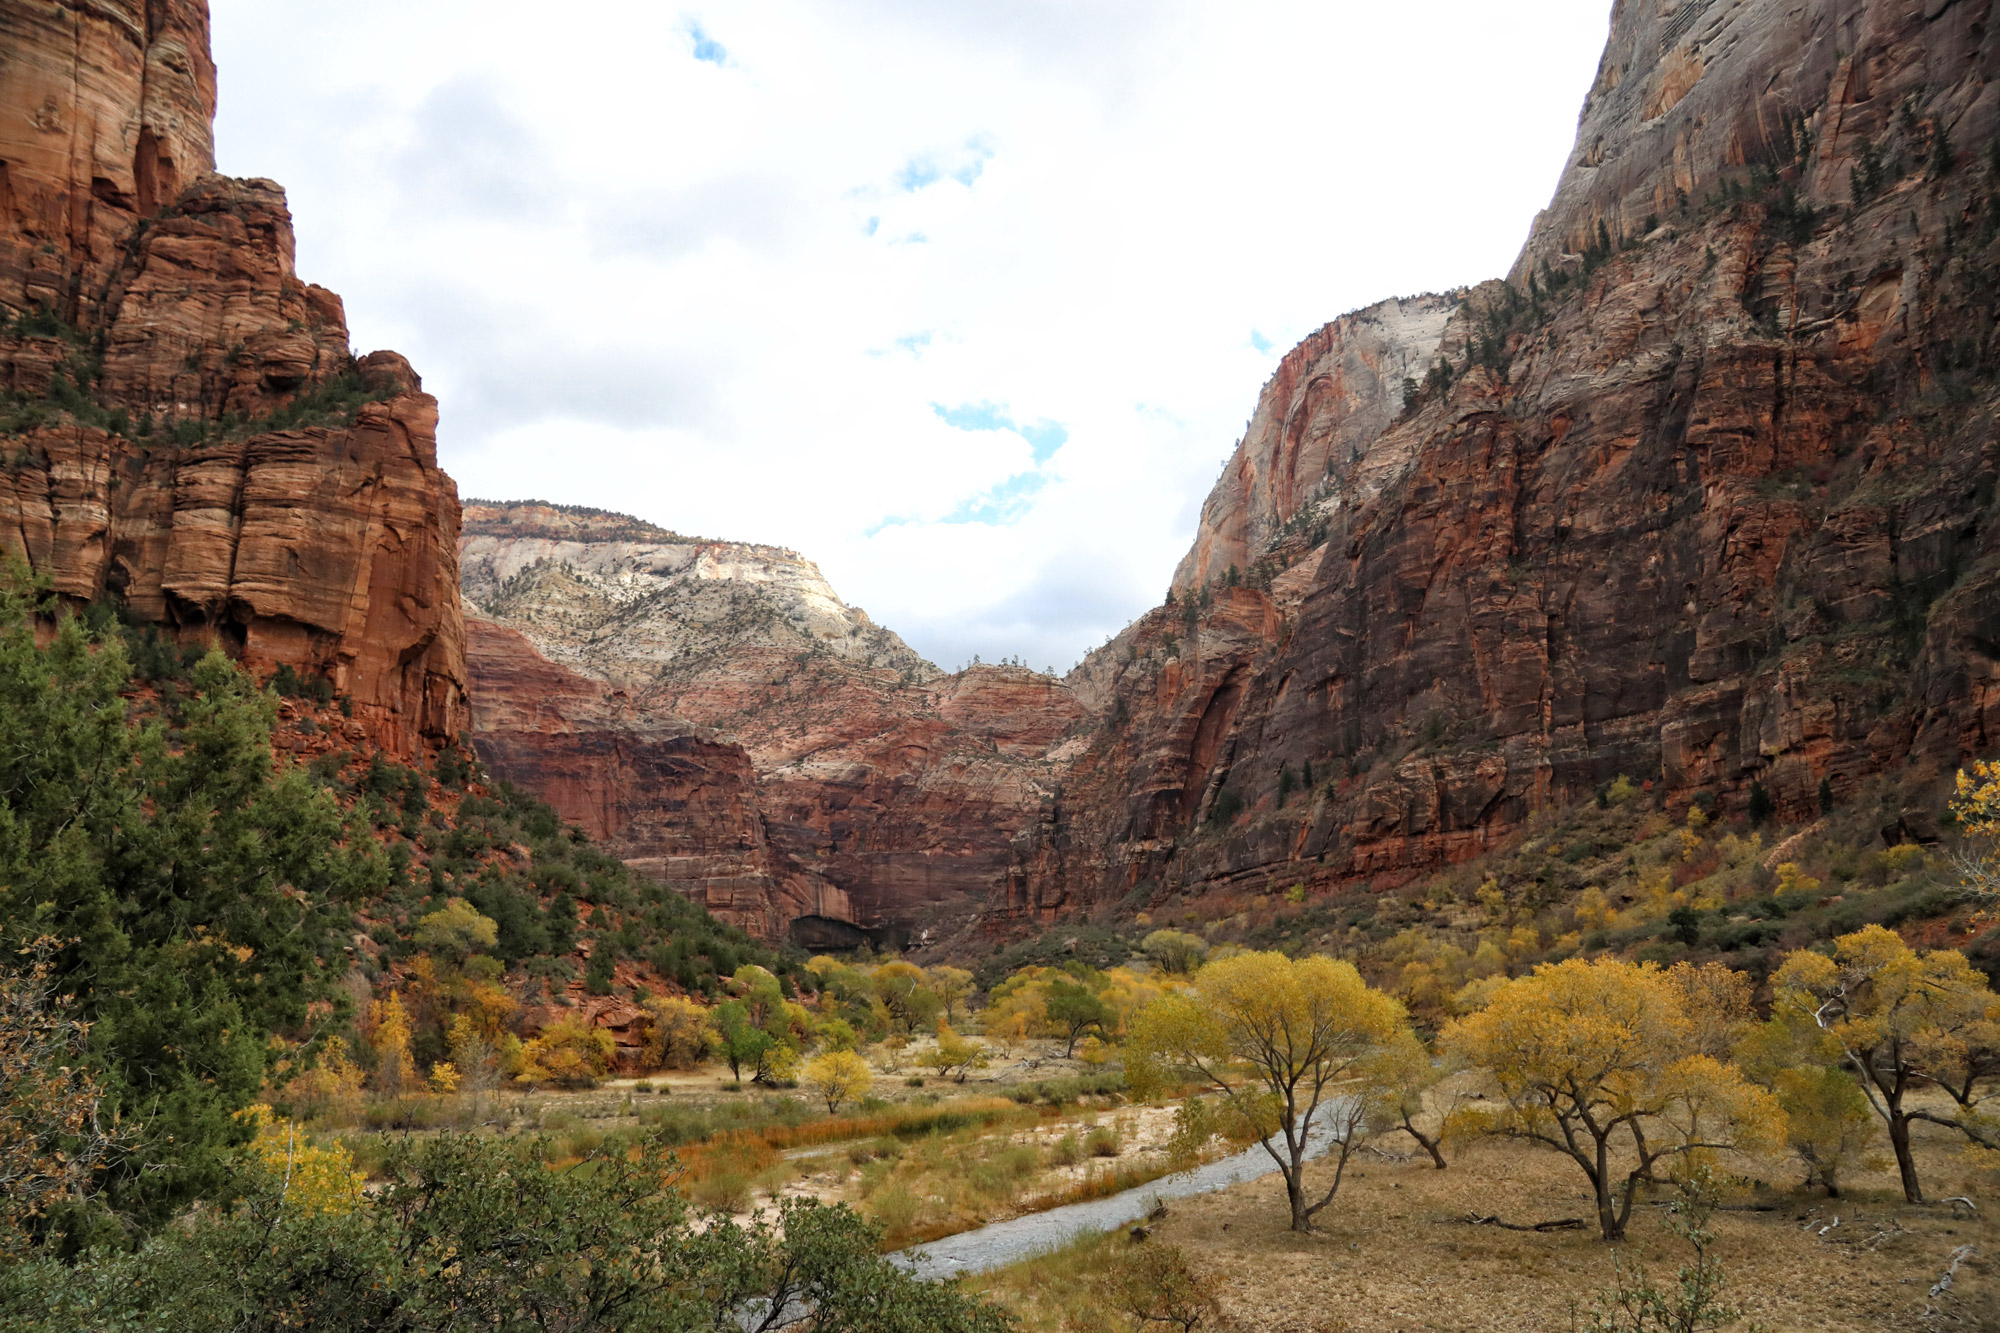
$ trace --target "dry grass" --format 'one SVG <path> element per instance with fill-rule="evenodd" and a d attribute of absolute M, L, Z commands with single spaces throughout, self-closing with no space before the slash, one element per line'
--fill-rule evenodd
<path fill-rule="evenodd" d="M 1005 1218 L 1105 1196 L 1157 1179 L 1169 1171 L 1163 1146 L 1172 1124 L 1172 1110 L 1156 1107 L 1126 1108 L 1104 1125 L 1097 1110 L 1064 1116 L 1054 1108 L 971 1102 L 938 1107 L 932 1122 L 912 1114 L 850 1122 L 889 1130 L 866 1140 L 849 1135 L 846 1149 L 808 1155 L 793 1153 L 755 1182 L 764 1193 L 805 1195 L 852 1205 L 884 1226 L 889 1249 L 936 1240 Z M 1092 1158 L 1086 1145 L 1094 1133 L 1100 1151 L 1118 1150 L 1115 1158 Z"/>
<path fill-rule="evenodd" d="M 1498 1142 L 1468 1149 L 1443 1173 L 1423 1161 L 1362 1160 L 1317 1233 L 1301 1237 L 1287 1231 L 1282 1192 L 1275 1176 L 1175 1205 L 1153 1234 L 1223 1279 L 1222 1305 L 1233 1329 L 1286 1333 L 1345 1328 L 1353 1333 L 1570 1331 L 1572 1302 L 1583 1311 L 1613 1283 L 1613 1252 L 1669 1282 L 1687 1252 L 1662 1226 L 1658 1207 L 1641 1207 L 1629 1242 L 1615 1251 L 1588 1231 L 1524 1235 L 1463 1222 L 1474 1211 L 1524 1223 L 1590 1214 L 1583 1176 L 1563 1159 Z M 1932 1195 L 1983 1194 L 1979 1219 L 1946 1205 L 1905 1206 L 1888 1173 L 1859 1176 L 1844 1200 L 1781 1192 L 1768 1197 L 1777 1211 L 1717 1213 L 1718 1255 L 1729 1272 L 1729 1296 L 1770 1333 L 1875 1333 L 1879 1330 L 2000 1329 L 2000 1209 L 1990 1174 L 1979 1178 L 1941 1131 L 1922 1142 L 1923 1165 Z M 1080 1333 L 1123 1328 L 1090 1291 L 1093 1278 L 1131 1242 L 1121 1235 L 1089 1239 L 975 1283 L 1015 1308 L 1027 1333 Z M 1927 1295 L 1957 1246 L 1976 1246 L 1949 1296 L 1934 1302 Z"/>

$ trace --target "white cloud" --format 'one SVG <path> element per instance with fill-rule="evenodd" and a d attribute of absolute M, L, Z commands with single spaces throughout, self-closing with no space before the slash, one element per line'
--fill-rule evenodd
<path fill-rule="evenodd" d="M 599 0 L 584 21 L 520 0 L 212 0 L 224 95 L 217 138 L 224 171 L 278 178 L 292 191 L 304 275 L 344 294 L 357 345 L 405 351 L 443 401 L 442 455 L 467 495 L 542 498 L 626 510 L 686 532 L 794 546 L 820 562 L 841 592 L 947 667 L 978 654 L 1065 666 L 1160 597 L 1206 492 L 1279 355 L 1326 319 L 1369 301 L 1499 275 L 1552 190 L 1604 37 L 1607 0 L 1224 3 L 1219 0 L 723 0 L 680 7 L 651 0 Z M 946 415 L 985 410 L 993 429 Z"/>

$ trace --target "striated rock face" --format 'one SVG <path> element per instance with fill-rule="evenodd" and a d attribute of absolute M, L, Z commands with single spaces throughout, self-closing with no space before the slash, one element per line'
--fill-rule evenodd
<path fill-rule="evenodd" d="M 948 677 L 838 598 L 813 565 L 787 550 L 685 539 L 619 515 L 535 505 L 474 504 L 468 506 L 461 554 L 467 597 L 551 659 L 618 691 L 624 714 L 658 730 L 696 729 L 743 748 L 755 770 L 764 826 L 773 850 L 845 895 L 850 921 L 892 935 L 949 929 L 999 901 L 1053 810 L 1054 781 L 1082 709 L 1059 681 L 1019 668 L 983 667 Z M 525 729 L 514 747 L 493 745 L 494 770 L 561 806 L 562 756 L 539 757 Z M 771 922 L 800 906 L 788 898 L 767 909 Z M 639 845 L 610 835 L 622 855 L 639 856 Z M 489 666 L 475 657 L 475 689 L 483 689 Z"/>
<path fill-rule="evenodd" d="M 771 845 L 760 805 L 756 773 L 743 749 L 704 738 L 681 720 L 638 712 L 627 694 L 549 661 L 516 631 L 474 615 L 468 619 L 468 663 L 474 685 L 472 715 L 476 748 L 491 772 L 533 782 L 536 794 L 636 869 L 705 904 L 714 915 L 766 939 L 782 939 L 797 918 L 851 921 L 851 905 L 826 879 L 801 869 Z"/>
<path fill-rule="evenodd" d="M 49 308 L 93 327 L 126 257 L 123 250 L 141 223 L 177 201 L 184 187 L 214 171 L 212 125 L 216 102 L 216 71 L 211 57 L 207 0 L 5 0 L 0 5 L 0 108 L 0 216 L 0 303 L 15 309 Z"/>
<path fill-rule="evenodd" d="M 1819 0 L 1784 5 L 1762 0 L 1625 1 L 1616 5 L 1610 38 L 1581 115 L 1578 138 L 1551 206 L 1539 216 L 1513 277 L 1525 283 L 1528 265 L 1585 251 L 1603 224 L 1614 241 L 1642 235 L 1723 180 L 1755 164 L 1781 167 L 1802 197 L 1826 203 L 1846 203 L 1851 195 L 1851 172 L 1866 145 L 1923 150 L 1920 143 L 1893 144 L 1908 105 L 1923 138 L 1940 125 L 1962 149 L 1975 150 L 1989 139 L 1994 123 L 1988 5 L 1972 0 Z"/>
<path fill-rule="evenodd" d="M 457 494 L 436 461 L 437 406 L 406 361 L 391 352 L 353 359 L 339 298 L 296 277 L 291 216 L 277 185 L 215 176 L 210 134 L 216 93 L 205 4 L 195 0 L 0 0 L 0 386 L 12 399 L 0 416 L 0 547 L 23 558 L 74 603 L 115 596 L 135 615 L 186 638 L 219 641 L 261 674 L 283 666 L 328 677 L 378 746 L 403 756 L 456 737 L 465 723 L 463 630 L 457 586 Z"/>
<path fill-rule="evenodd" d="M 1992 312 L 2000 287 L 2000 91 L 1990 3 L 1622 3 L 1568 172 L 1513 276 L 1468 292 L 1434 346 L 1443 361 L 1409 410 L 1379 398 L 1328 415 L 1298 385 L 1332 350 L 1326 332 L 1288 359 L 1210 505 L 1171 605 L 1144 618 L 1077 673 L 1079 695 L 1131 718 L 1098 733 L 1065 782 L 1055 827 L 1035 848 L 1010 910 L 1033 917 L 1150 892 L 1339 881 L 1388 886 L 1490 846 L 1543 805 L 1580 800 L 1621 773 L 1664 785 L 1677 807 L 1704 793 L 1739 810 L 1757 787 L 1795 819 L 1904 764 L 1945 765 L 2000 744 L 2000 444 L 1992 434 L 2000 358 Z M 1374 435 L 1333 469 L 1342 501 L 1318 509 L 1311 533 L 1284 532 L 1287 422 L 1303 416 Z M 1238 563 L 1252 586 L 1218 586 L 1216 564 Z"/>
<path fill-rule="evenodd" d="M 1458 294 L 1386 301 L 1332 321 L 1288 353 L 1263 391 L 1244 437 L 1204 506 L 1194 545 L 1174 574 L 1177 594 L 1223 579 L 1230 565 L 1246 572 L 1256 561 L 1298 555 L 1324 542 L 1324 524 L 1338 508 L 1371 499 L 1408 463 L 1410 451 L 1371 447 L 1402 411 L 1404 380 L 1422 381 L 1438 355 L 1448 321 L 1461 302 Z"/>

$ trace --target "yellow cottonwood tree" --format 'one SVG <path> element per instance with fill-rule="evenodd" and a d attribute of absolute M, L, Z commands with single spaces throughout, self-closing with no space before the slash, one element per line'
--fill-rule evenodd
<path fill-rule="evenodd" d="M 948 966 L 936 966 L 925 971 L 931 988 L 943 1007 L 945 1021 L 950 1022 L 957 1020 L 959 1009 L 973 993 L 975 988 L 973 974 L 965 969 Z"/>
<path fill-rule="evenodd" d="M 1807 1170 L 1806 1185 L 1819 1184 L 1830 1198 L 1840 1197 L 1840 1176 L 1850 1166 L 1868 1166 L 1879 1160 L 1871 1154 L 1876 1126 L 1868 1104 L 1852 1078 L 1842 1070 L 1825 1066 L 1797 1066 L 1778 1070 L 1773 1077 L 1773 1090 L 1788 1117 L 1788 1140 Z"/>
<path fill-rule="evenodd" d="M 649 1067 L 657 1069 L 692 1070 L 707 1062 L 714 1054 L 714 1040 L 708 1009 L 694 1001 L 677 996 L 661 995 L 649 998 L 645 1003 L 649 1018 L 643 1059 Z"/>
<path fill-rule="evenodd" d="M 1360 1083 L 1373 1061 L 1408 1033 L 1408 1017 L 1400 1001 L 1369 986 L 1351 964 L 1317 955 L 1294 961 L 1278 953 L 1245 953 L 1203 965 L 1188 991 L 1165 996 L 1137 1014 L 1131 1025 L 1127 1064 L 1135 1087 L 1142 1091 L 1192 1080 L 1218 1091 L 1220 1107 L 1236 1137 L 1258 1137 L 1284 1177 L 1293 1231 L 1310 1231 L 1313 1217 L 1332 1202 L 1370 1107 Z M 1304 1179 L 1308 1130 L 1324 1107 L 1340 1140 L 1339 1159 L 1331 1186 L 1315 1203 L 1309 1198 Z"/>
<path fill-rule="evenodd" d="M 1448 1163 L 1443 1151 L 1459 1099 L 1445 1098 L 1446 1105 L 1437 1109 L 1438 1123 L 1428 1130 L 1417 1123 L 1428 1115 L 1427 1099 L 1454 1071 L 1451 1062 L 1435 1060 L 1420 1038 L 1407 1030 L 1386 1046 L 1375 1059 L 1371 1081 L 1377 1091 L 1371 1128 L 1405 1132 L 1425 1150 L 1437 1170 L 1447 1169 Z"/>
<path fill-rule="evenodd" d="M 370 1044 L 376 1055 L 375 1082 L 379 1090 L 392 1096 L 415 1090 L 417 1086 L 417 1074 L 411 1050 L 411 1026 L 399 992 L 391 991 L 386 1000 L 373 1002 L 370 1007 L 371 1028 Z"/>
<path fill-rule="evenodd" d="M 568 1087 L 588 1087 L 610 1069 L 616 1052 L 615 1040 L 608 1031 L 590 1026 L 581 1019 L 571 1018 L 554 1022 L 524 1047 L 522 1065 L 515 1077 L 517 1082 L 526 1085 L 549 1082 Z"/>
<path fill-rule="evenodd" d="M 981 1045 L 958 1035 L 949 1025 L 941 1023 L 938 1028 L 934 1046 L 919 1057 L 920 1063 L 933 1070 L 941 1078 L 956 1075 L 956 1081 L 962 1083 L 971 1069 L 985 1067 L 990 1060 Z"/>
<path fill-rule="evenodd" d="M 898 960 L 882 964 L 871 974 L 878 1001 L 886 1021 L 906 1036 L 914 1036 L 920 1029 L 929 1027 L 942 1007 L 942 1001 L 930 985 L 930 979 L 918 966 Z"/>
<path fill-rule="evenodd" d="M 1805 949 L 1789 955 L 1772 979 L 1776 1016 L 1810 1021 L 1834 1043 L 1888 1133 L 1907 1202 L 1924 1201 L 1910 1141 L 1910 1124 L 1918 1119 L 1957 1129 L 1982 1147 L 2000 1147 L 2000 1124 L 1990 1107 L 2000 1100 L 2000 1000 L 1962 952 L 1954 949 L 1915 951 L 1892 930 L 1874 924 L 1835 940 L 1831 957 Z M 1956 1104 L 1953 1113 L 1942 1114 L 1908 1104 L 1908 1093 L 1928 1083 L 1945 1090 Z"/>
<path fill-rule="evenodd" d="M 801 1077 L 806 1086 L 826 1102 L 829 1115 L 837 1113 L 842 1104 L 866 1097 L 873 1083 L 873 1074 L 866 1060 L 852 1050 L 836 1050 L 819 1055 L 805 1064 Z"/>
<path fill-rule="evenodd" d="M 1949 806 L 1967 840 L 1963 849 L 1955 857 L 1964 884 L 1989 901 L 2000 897 L 2000 761 L 1976 761 L 1956 774 L 1955 793 Z"/>
<path fill-rule="evenodd" d="M 1600 1231 L 1606 1240 L 1622 1240 L 1639 1185 L 1666 1159 L 1731 1150 L 1762 1151 L 1783 1145 L 1786 1120 L 1773 1095 L 1747 1081 L 1737 1069 L 1702 1051 L 1702 1028 L 1690 1013 L 1689 987 L 1652 964 L 1574 959 L 1541 967 L 1500 987 L 1486 1007 L 1447 1028 L 1445 1046 L 1493 1074 L 1501 1108 L 1464 1117 L 1472 1128 L 1545 1146 L 1572 1158 L 1592 1184 Z"/>

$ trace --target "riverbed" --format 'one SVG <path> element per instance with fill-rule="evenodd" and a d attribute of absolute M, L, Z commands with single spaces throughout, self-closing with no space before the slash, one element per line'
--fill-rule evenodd
<path fill-rule="evenodd" d="M 891 1258 L 922 1278 L 936 1280 L 987 1272 L 1015 1264 L 1066 1242 L 1081 1231 L 1107 1231 L 1144 1218 L 1161 1202 L 1209 1193 L 1277 1173 L 1277 1164 L 1265 1146 L 1258 1144 L 1226 1158 L 1103 1199 L 1068 1205 L 992 1224 L 896 1254 Z M 1338 1140 L 1331 1127 L 1340 1101 L 1323 1104 L 1308 1131 L 1307 1157 L 1321 1157 Z M 1282 1139 L 1274 1139 L 1271 1145 L 1283 1153 Z"/>

